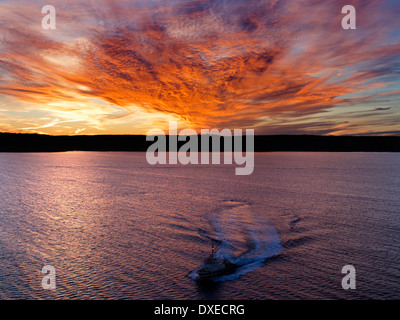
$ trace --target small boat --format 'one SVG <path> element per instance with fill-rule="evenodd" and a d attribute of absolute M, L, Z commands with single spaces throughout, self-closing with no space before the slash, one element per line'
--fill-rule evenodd
<path fill-rule="evenodd" d="M 227 259 L 220 259 L 215 256 L 215 249 L 213 243 L 212 246 L 211 253 L 207 259 L 205 259 L 204 264 L 197 272 L 201 279 L 209 278 L 212 277 L 229 273 L 231 272 L 238 267 L 238 266 L 233 263 Z"/>

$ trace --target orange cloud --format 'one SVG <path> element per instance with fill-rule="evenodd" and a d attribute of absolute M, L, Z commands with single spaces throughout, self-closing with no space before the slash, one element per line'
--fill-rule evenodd
<path fill-rule="evenodd" d="M 268 132 L 268 125 L 275 123 L 273 128 L 290 125 L 297 130 L 326 133 L 333 132 L 345 132 L 350 124 L 342 125 L 342 119 L 331 120 L 329 125 L 322 119 L 325 112 L 330 109 L 362 102 L 384 93 L 376 91 L 398 81 L 399 44 L 392 40 L 394 28 L 388 21 L 397 21 L 396 14 L 379 1 L 351 1 L 357 8 L 359 26 L 358 30 L 346 31 L 341 29 L 341 10 L 344 0 L 322 4 L 318 1 L 203 1 L 170 1 L 84 1 L 54 2 L 57 12 L 57 30 L 40 30 L 41 17 L 38 5 L 31 2 L 20 1 L 19 14 L 13 12 L 8 2 L 0 4 L 0 12 L 6 14 L 8 21 L 1 23 L 0 78 L 0 94 L 37 105 L 38 110 L 47 109 L 81 116 L 88 99 L 97 98 L 107 103 L 95 105 L 101 115 L 96 123 L 100 128 L 105 118 L 119 126 L 121 119 L 135 114 L 131 107 L 139 108 L 145 112 L 163 114 L 177 118 L 191 128 L 225 127 L 258 128 L 260 132 Z M 301 120 L 313 115 L 322 115 L 317 123 L 324 123 L 323 128 Z M 126 113 L 108 113 L 110 105 L 126 109 Z M 69 118 L 58 118 L 46 123 L 77 121 Z M 89 133 L 91 124 L 84 123 Z"/>

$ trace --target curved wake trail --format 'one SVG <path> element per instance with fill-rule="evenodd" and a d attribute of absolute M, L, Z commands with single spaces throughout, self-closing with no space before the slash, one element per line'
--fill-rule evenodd
<path fill-rule="evenodd" d="M 214 237 L 216 241 L 221 241 L 216 254 L 220 257 L 227 258 L 235 264 L 239 266 L 233 273 L 212 278 L 213 281 L 219 281 L 234 280 L 247 273 L 262 267 L 266 259 L 274 256 L 282 251 L 281 240 L 276 230 L 266 217 L 261 217 L 250 210 L 251 206 L 245 202 L 233 201 L 225 201 L 221 209 L 210 217 L 211 223 L 215 231 Z M 188 275 L 193 279 L 198 279 L 197 273 L 198 268 Z"/>

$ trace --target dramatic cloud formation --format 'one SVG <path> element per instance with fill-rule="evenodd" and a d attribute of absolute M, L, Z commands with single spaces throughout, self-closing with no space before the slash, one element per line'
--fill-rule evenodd
<path fill-rule="evenodd" d="M 44 30 L 41 26 L 43 1 L 13 1 L 0 1 L 0 130 L 46 132 L 55 134 L 130 133 L 143 133 L 155 126 L 165 126 L 168 120 L 178 120 L 185 126 L 195 128 L 255 128 L 257 133 L 368 134 L 374 132 L 396 132 L 399 124 L 400 44 L 400 5 L 393 1 L 240 0 L 214 0 L 52 1 L 57 13 L 57 30 Z M 343 30 L 341 9 L 348 3 L 357 8 L 357 30 Z"/>

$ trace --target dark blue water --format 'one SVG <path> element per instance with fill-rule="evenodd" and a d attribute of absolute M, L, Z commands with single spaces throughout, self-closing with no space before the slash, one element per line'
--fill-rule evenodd
<path fill-rule="evenodd" d="M 219 165 L 175 166 L 149 166 L 143 153 L 122 153 L 71 152 L 35 154 L 0 154 L 0 299 L 400 299 L 400 154 L 380 153 L 256 153 L 254 174 L 247 176 L 234 176 L 234 166 Z M 228 258 L 240 266 L 234 273 L 218 277 L 206 283 L 197 280 L 196 272 L 209 252 L 212 240 L 218 245 L 217 254 Z M 343 290 L 341 268 L 349 264 L 356 268 L 356 290 Z M 41 283 L 43 276 L 41 268 L 51 264 L 56 270 L 56 290 L 43 290 Z"/>

